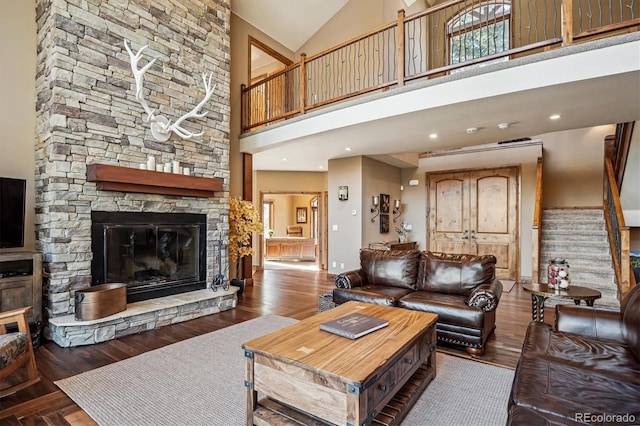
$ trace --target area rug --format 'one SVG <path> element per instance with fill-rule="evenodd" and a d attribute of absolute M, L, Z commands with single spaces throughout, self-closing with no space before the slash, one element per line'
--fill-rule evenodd
<path fill-rule="evenodd" d="M 296 322 L 294 319 L 273 315 L 268 315 L 180 342 L 62 380 L 54 382 L 94 420 L 101 426 L 174 425 L 186 426 L 213 425 L 234 426 L 244 424 L 245 395 L 244 376 L 245 359 L 241 347 L 242 343 Z M 507 403 L 513 376 L 511 370 L 454 357 L 437 352 L 437 375 L 405 419 L 402 425 L 475 425 L 505 425 Z"/>

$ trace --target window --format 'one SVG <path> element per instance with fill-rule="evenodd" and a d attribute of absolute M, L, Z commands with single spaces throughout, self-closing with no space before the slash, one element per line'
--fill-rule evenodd
<path fill-rule="evenodd" d="M 510 27 L 511 5 L 510 1 L 499 0 L 485 2 L 456 14 L 447 24 L 447 32 L 449 43 L 449 58 L 450 64 L 458 64 L 505 51 L 510 49 Z M 506 60 L 505 57 L 498 60 Z"/>

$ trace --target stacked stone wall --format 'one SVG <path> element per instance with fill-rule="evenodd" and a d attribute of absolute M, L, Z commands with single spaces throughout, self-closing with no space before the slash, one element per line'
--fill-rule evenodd
<path fill-rule="evenodd" d="M 224 0 L 37 0 L 38 34 L 36 176 L 36 243 L 38 251 L 43 252 L 46 277 L 44 285 L 45 317 L 55 317 L 72 313 L 74 309 L 73 296 L 75 291 L 91 285 L 91 211 L 201 213 L 207 214 L 207 282 L 211 282 L 217 272 L 216 242 L 226 233 L 228 212 L 230 81 L 230 2 Z M 193 175 L 223 179 L 223 190 L 209 198 L 169 196 L 96 190 L 96 183 L 87 181 L 87 165 L 97 163 L 139 168 L 150 155 L 160 164 L 178 161 L 182 167 L 188 167 Z M 202 110 L 210 112 L 204 117 L 185 121 L 183 127 L 194 132 L 205 132 L 202 136 L 184 140 L 173 133 L 167 142 L 157 142 L 151 134 L 144 110 L 135 97 L 135 83 L 124 39 L 129 41 L 134 53 L 147 44 L 140 67 L 153 59 L 158 59 L 144 76 L 144 96 L 151 108 L 173 121 L 194 108 L 204 97 L 202 73 L 213 73 L 214 93 Z"/>

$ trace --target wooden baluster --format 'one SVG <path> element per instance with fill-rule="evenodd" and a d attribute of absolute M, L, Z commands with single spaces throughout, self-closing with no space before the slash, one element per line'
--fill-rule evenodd
<path fill-rule="evenodd" d="M 397 83 L 399 87 L 404 86 L 405 70 L 405 43 L 404 28 L 405 12 L 402 8 L 398 11 L 397 22 Z"/>
<path fill-rule="evenodd" d="M 303 114 L 305 113 L 306 105 L 306 86 L 307 82 L 306 69 L 306 54 L 302 52 L 300 59 L 299 82 L 300 90 L 299 94 L 300 98 L 300 113 Z"/>
<path fill-rule="evenodd" d="M 573 0 L 562 0 L 562 8 L 561 12 L 562 20 L 562 24 L 563 46 L 568 46 L 572 44 L 573 38 Z"/>

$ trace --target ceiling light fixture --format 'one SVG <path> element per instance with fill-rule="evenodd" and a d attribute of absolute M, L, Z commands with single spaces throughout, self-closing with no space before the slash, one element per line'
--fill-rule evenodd
<path fill-rule="evenodd" d="M 468 134 L 474 134 L 478 132 L 478 128 L 472 127 L 468 128 L 466 130 L 467 135 Z"/>
<path fill-rule="evenodd" d="M 352 148 L 351 147 L 347 147 L 346 146 L 345 151 L 352 151 Z"/>
<path fill-rule="evenodd" d="M 428 136 L 432 139 L 435 139 L 439 136 L 435 133 L 433 133 Z"/>
<path fill-rule="evenodd" d="M 498 128 L 502 130 L 507 129 L 509 128 L 510 124 L 508 123 L 500 123 L 499 125 L 498 123 Z"/>
<path fill-rule="evenodd" d="M 281 161 L 287 161 L 287 158 L 285 157 L 281 159 L 283 160 Z"/>
<path fill-rule="evenodd" d="M 560 119 L 561 117 L 561 115 L 559 114 L 554 114 L 550 116 L 549 119 L 554 120 Z"/>

